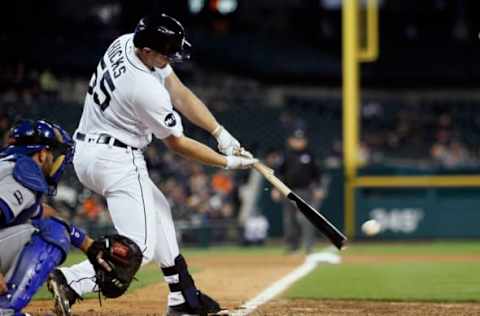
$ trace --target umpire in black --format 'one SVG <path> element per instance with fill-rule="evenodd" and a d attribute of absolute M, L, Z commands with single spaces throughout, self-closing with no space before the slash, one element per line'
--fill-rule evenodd
<path fill-rule="evenodd" d="M 308 141 L 304 129 L 295 129 L 292 134 L 288 136 L 286 149 L 279 167 L 278 172 L 279 176 L 291 189 L 317 209 L 323 197 L 323 192 L 320 188 L 320 180 L 321 176 L 319 168 L 316 163 L 314 154 L 308 149 Z M 283 209 L 284 235 L 287 246 L 287 252 L 292 253 L 300 250 L 304 247 L 306 254 L 310 253 L 313 248 L 315 240 L 315 228 L 297 209 L 291 202 L 285 201 Z M 280 193 L 274 189 L 272 192 L 272 198 L 276 201 L 280 200 Z"/>

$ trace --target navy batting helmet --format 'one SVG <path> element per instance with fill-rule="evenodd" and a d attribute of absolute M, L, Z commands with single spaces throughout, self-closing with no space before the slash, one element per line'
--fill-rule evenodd
<path fill-rule="evenodd" d="M 133 40 L 135 47 L 140 48 L 148 47 L 168 57 L 171 62 L 180 62 L 190 58 L 189 50 L 191 46 L 189 42 L 186 40 L 184 28 L 180 22 L 173 18 L 163 13 L 162 14 L 153 16 L 147 16 L 141 19 L 137 25 L 134 34 Z"/>

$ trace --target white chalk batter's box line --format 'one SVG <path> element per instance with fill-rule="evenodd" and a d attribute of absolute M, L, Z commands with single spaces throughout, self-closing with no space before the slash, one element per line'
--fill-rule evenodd
<path fill-rule="evenodd" d="M 341 257 L 336 253 L 336 249 L 332 247 L 328 247 L 320 252 L 308 256 L 303 264 L 291 272 L 281 279 L 274 283 L 257 295 L 257 296 L 243 304 L 240 308 L 228 313 L 232 316 L 245 316 L 250 314 L 260 306 L 266 303 L 290 287 L 294 283 L 311 272 L 321 263 L 339 264 L 341 261 Z"/>

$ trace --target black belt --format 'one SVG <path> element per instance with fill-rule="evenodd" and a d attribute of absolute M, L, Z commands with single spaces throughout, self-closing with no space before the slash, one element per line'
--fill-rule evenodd
<path fill-rule="evenodd" d="M 100 134 L 97 139 L 95 143 L 102 144 L 110 144 L 110 142 L 113 137 L 107 134 Z M 128 145 L 122 142 L 117 139 L 114 139 L 113 144 L 113 146 L 124 148 L 129 148 L 129 147 L 133 150 L 137 150 L 137 148 Z M 87 135 L 79 132 L 77 132 L 75 138 L 80 141 L 86 141 L 88 142 L 90 140 L 87 140 Z"/>

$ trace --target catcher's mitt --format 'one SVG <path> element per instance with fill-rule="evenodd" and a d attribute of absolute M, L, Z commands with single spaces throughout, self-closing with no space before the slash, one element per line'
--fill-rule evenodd
<path fill-rule="evenodd" d="M 128 288 L 134 276 L 140 267 L 143 256 L 141 250 L 132 240 L 122 235 L 115 234 L 105 236 L 95 240 L 91 247 L 87 251 L 87 257 L 94 267 L 96 275 L 96 282 L 101 292 L 105 297 L 114 298 L 121 296 Z"/>

